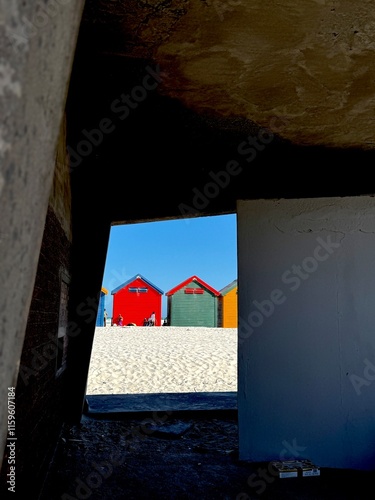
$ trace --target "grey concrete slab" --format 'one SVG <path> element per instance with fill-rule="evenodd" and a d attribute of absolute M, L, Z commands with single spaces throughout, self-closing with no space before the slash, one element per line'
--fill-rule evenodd
<path fill-rule="evenodd" d="M 175 415 L 182 412 L 197 413 L 203 414 L 222 412 L 236 414 L 237 410 L 237 392 L 219 392 L 211 393 L 201 392 L 199 393 L 170 393 L 148 394 L 120 394 L 98 395 L 87 395 L 85 413 L 93 417 L 107 417 L 124 415 L 128 414 L 132 416 L 138 415 L 143 413 L 147 414 L 151 412 L 173 412 Z"/>

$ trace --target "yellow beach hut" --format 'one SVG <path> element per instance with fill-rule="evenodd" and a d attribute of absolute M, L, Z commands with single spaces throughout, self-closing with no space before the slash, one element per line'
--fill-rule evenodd
<path fill-rule="evenodd" d="M 237 278 L 235 280 L 220 290 L 219 300 L 218 303 L 219 309 L 218 313 L 219 321 L 220 326 L 224 328 L 237 328 L 238 324 L 238 293 Z"/>

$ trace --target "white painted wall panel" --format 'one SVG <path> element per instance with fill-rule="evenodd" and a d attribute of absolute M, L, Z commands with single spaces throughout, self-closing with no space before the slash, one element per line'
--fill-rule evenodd
<path fill-rule="evenodd" d="M 310 458 L 320 466 L 366 469 L 375 467 L 375 197 L 363 197 L 284 200 L 239 201 L 238 206 L 239 311 L 239 355 L 238 368 L 240 455 L 242 459 L 257 461 L 285 458 Z"/>

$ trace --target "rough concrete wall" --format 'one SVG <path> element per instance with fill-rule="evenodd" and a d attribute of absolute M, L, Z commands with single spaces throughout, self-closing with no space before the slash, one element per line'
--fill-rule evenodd
<path fill-rule="evenodd" d="M 12 2 L 0 2 L 0 40 L 2 56 L 0 62 L 0 114 L 2 118 L 0 129 L 0 211 L 2 215 L 0 221 L 0 280 L 2 284 L 0 299 L 1 320 L 0 351 L 0 453 L 4 449 L 7 427 L 7 388 L 16 385 L 18 367 L 34 283 L 55 162 L 56 144 L 65 103 L 68 84 L 83 4 L 83 0 L 52 0 L 48 2 L 16 0 Z"/>
<path fill-rule="evenodd" d="M 375 393 L 373 389 L 375 374 L 374 302 L 375 296 L 375 197 L 364 197 L 243 201 L 238 203 L 239 279 L 239 385 L 238 392 L 240 455 L 242 459 L 258 461 L 285 458 L 307 457 L 325 467 L 373 469 L 375 465 L 374 439 L 375 433 Z"/>

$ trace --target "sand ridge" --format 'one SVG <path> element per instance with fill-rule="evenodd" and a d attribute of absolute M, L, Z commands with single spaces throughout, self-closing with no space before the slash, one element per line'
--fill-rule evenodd
<path fill-rule="evenodd" d="M 175 327 L 109 327 L 96 327 L 93 344 L 86 395 L 103 394 L 173 393 L 182 392 L 216 392 L 237 391 L 237 328 Z"/>

